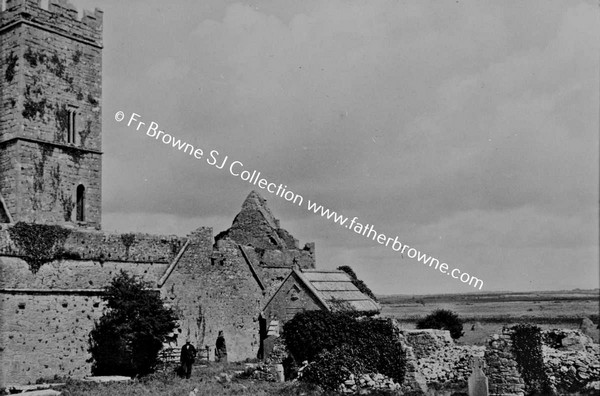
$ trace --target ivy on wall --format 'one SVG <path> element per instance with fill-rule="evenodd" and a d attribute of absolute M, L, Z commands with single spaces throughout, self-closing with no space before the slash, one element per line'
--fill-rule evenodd
<path fill-rule="evenodd" d="M 20 251 L 24 258 L 28 263 L 31 271 L 35 274 L 43 264 L 65 257 L 64 248 L 65 241 L 72 231 L 57 225 L 38 224 L 19 222 L 9 229 L 9 233 L 12 240 Z"/>
<path fill-rule="evenodd" d="M 70 112 L 67 108 L 66 104 L 63 103 L 62 105 L 57 104 L 55 108 L 55 118 L 57 130 L 56 135 L 56 139 L 61 142 L 64 142 L 64 135 L 68 128 Z"/>
<path fill-rule="evenodd" d="M 18 56 L 16 55 L 11 51 L 10 55 L 6 58 L 6 62 L 7 66 L 5 72 L 5 79 L 7 82 L 11 82 L 14 78 L 15 74 L 15 71 L 18 59 Z"/>
<path fill-rule="evenodd" d="M 63 211 L 64 219 L 66 222 L 71 221 L 72 213 L 73 210 L 75 206 L 75 204 L 71 195 L 72 194 L 65 194 L 65 193 L 61 191 L 60 200 Z"/>
<path fill-rule="evenodd" d="M 60 78 L 64 78 L 65 76 L 66 65 L 66 61 L 62 59 L 55 53 L 49 58 L 49 62 L 47 64 L 48 69 L 58 77 Z"/>
<path fill-rule="evenodd" d="M 90 104 L 95 107 L 96 106 L 100 103 L 99 102 L 91 93 L 88 93 L 87 99 Z"/>
<path fill-rule="evenodd" d="M 65 116 L 66 107 L 57 105 L 55 106 L 47 101 L 43 96 L 43 89 L 38 85 L 39 77 L 34 75 L 31 84 L 27 84 L 26 89 L 24 105 L 22 115 L 28 119 L 33 120 L 38 117 L 43 118 L 47 110 L 55 109 L 56 123 L 58 128 L 65 131 L 68 126 L 68 110 Z M 73 85 L 74 77 L 68 74 L 67 61 L 56 53 L 47 54 L 43 51 L 37 51 L 28 46 L 23 56 L 31 68 L 36 69 L 42 66 L 48 71 L 60 79 L 67 83 L 66 92 L 74 92 L 75 88 Z M 76 53 L 73 57 L 73 62 L 76 64 L 79 60 Z M 59 136 L 60 141 L 64 140 L 63 136 Z M 80 98 L 83 99 L 83 94 Z"/>
<path fill-rule="evenodd" d="M 81 146 L 85 147 L 87 138 L 91 134 L 92 130 L 91 131 L 92 126 L 92 122 L 91 120 L 87 120 L 86 122 L 86 126 L 83 130 L 79 131 Z"/>
<path fill-rule="evenodd" d="M 82 51 L 78 49 L 78 51 L 77 49 L 73 55 L 72 54 L 72 59 L 75 64 L 79 63 L 82 55 L 83 55 Z"/>
<path fill-rule="evenodd" d="M 33 180 L 33 192 L 31 196 L 32 203 L 32 207 L 35 211 L 41 209 L 42 203 L 41 197 L 44 189 L 44 176 L 47 160 L 51 155 L 53 151 L 53 148 L 46 146 L 41 146 L 41 157 L 38 161 L 32 156 L 32 162 L 34 167 Z"/>
<path fill-rule="evenodd" d="M 27 49 L 24 54 L 24 58 L 29 64 L 32 68 L 35 68 L 40 64 L 44 63 L 46 59 L 46 55 L 42 52 L 34 51 L 30 48 L 32 47 L 27 47 Z"/>
<path fill-rule="evenodd" d="M 32 120 L 36 119 L 38 117 L 43 118 L 45 114 L 47 108 L 51 108 L 53 106 L 48 103 L 47 99 L 43 97 L 43 90 L 37 85 L 38 81 L 34 75 L 33 80 L 33 84 L 27 85 L 24 97 L 24 105 L 22 113 L 23 117 Z"/>
<path fill-rule="evenodd" d="M 513 344 L 513 350 L 519 369 L 525 383 L 528 394 L 552 395 L 553 393 L 549 378 L 544 368 L 542 349 L 542 338 L 541 329 L 537 326 L 529 324 L 520 324 L 513 327 L 511 337 Z"/>
<path fill-rule="evenodd" d="M 28 47 L 24 55 L 25 59 L 33 69 L 39 66 L 44 65 L 49 71 L 69 84 L 73 84 L 73 77 L 66 72 L 67 68 L 67 63 L 66 59 L 62 58 L 55 52 L 48 56 L 44 51 L 36 51 L 29 47 Z"/>
<path fill-rule="evenodd" d="M 56 166 L 50 169 L 50 179 L 51 187 L 49 193 L 51 201 L 49 206 L 53 209 L 58 199 L 58 194 L 60 189 L 61 181 L 61 177 L 60 164 L 56 164 Z"/>
<path fill-rule="evenodd" d="M 130 247 L 134 244 L 135 240 L 135 234 L 129 233 L 127 234 L 122 234 L 121 236 L 121 240 L 126 249 L 126 255 L 129 256 L 129 251 Z"/>

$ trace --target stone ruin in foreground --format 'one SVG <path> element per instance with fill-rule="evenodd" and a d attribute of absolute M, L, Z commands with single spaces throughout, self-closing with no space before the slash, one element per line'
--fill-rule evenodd
<path fill-rule="evenodd" d="M 346 381 L 340 389 L 345 393 L 354 393 L 361 390 L 388 389 L 418 395 L 525 396 L 525 382 L 520 372 L 512 346 L 511 330 L 507 329 L 501 334 L 490 337 L 485 346 L 461 345 L 454 342 L 446 330 L 407 330 L 399 328 L 399 339 L 407 353 L 407 370 L 404 384 L 395 384 L 390 379 L 380 375 L 357 376 Z M 563 391 L 571 389 L 600 392 L 600 345 L 578 330 L 556 330 L 544 331 L 545 339 L 561 339 L 559 343 L 544 343 L 542 347 L 544 366 L 554 387 Z M 480 385 L 485 384 L 486 393 Z M 481 370 L 473 366 L 478 363 Z"/>

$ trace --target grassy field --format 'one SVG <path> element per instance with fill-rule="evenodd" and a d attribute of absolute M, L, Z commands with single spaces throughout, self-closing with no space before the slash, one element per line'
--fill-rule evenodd
<path fill-rule="evenodd" d="M 383 296 L 379 298 L 382 305 L 382 316 L 397 318 L 405 328 L 414 328 L 417 320 L 437 309 L 448 309 L 457 313 L 465 322 L 464 329 L 465 335 L 457 341 L 462 343 L 481 345 L 489 335 L 501 332 L 503 326 L 519 323 L 534 323 L 543 328 L 578 328 L 583 318 L 587 317 L 597 324 L 600 307 L 600 295 L 598 290 L 576 290 L 570 291 L 519 293 L 499 293 L 413 296 L 400 295 L 394 296 Z M 470 330 L 476 322 L 478 329 Z"/>
<path fill-rule="evenodd" d="M 232 374 L 236 371 L 243 371 L 245 367 L 241 364 L 212 364 L 206 367 L 195 366 L 190 379 L 183 379 L 175 375 L 174 371 L 160 372 L 141 379 L 128 382 L 98 383 L 70 380 L 63 386 L 54 388 L 62 392 L 62 396 L 183 396 L 187 396 L 196 388 L 198 389 L 197 396 L 219 395 L 245 395 L 268 396 L 282 395 L 287 396 L 317 396 L 321 394 L 312 386 L 302 383 L 279 383 L 233 378 L 230 383 L 217 378 L 223 372 Z"/>

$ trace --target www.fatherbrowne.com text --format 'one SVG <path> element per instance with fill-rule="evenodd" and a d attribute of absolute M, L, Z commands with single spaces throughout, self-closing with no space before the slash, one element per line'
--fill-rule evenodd
<path fill-rule="evenodd" d="M 221 170 L 226 169 L 232 175 L 238 177 L 244 181 L 285 199 L 290 202 L 302 207 L 306 204 L 306 209 L 327 219 L 351 231 L 361 235 L 402 254 L 406 254 L 410 258 L 437 270 L 451 277 L 481 290 L 484 282 L 480 279 L 456 268 L 452 268 L 446 263 L 439 260 L 401 242 L 397 236 L 389 237 L 382 233 L 377 232 L 372 224 L 362 224 L 357 217 L 350 218 L 309 200 L 294 192 L 286 185 L 269 181 L 258 170 L 247 170 L 242 162 L 230 159 L 227 155 L 223 156 L 219 151 L 215 150 L 206 151 L 159 129 L 159 125 L 153 121 L 149 123 L 142 121 L 140 114 L 132 113 L 127 123 L 127 127 L 132 127 L 137 131 L 142 132 L 147 136 L 184 153 L 198 160 L 205 160 L 207 164 Z M 125 113 L 119 110 L 115 115 L 115 120 L 121 123 L 125 118 Z"/>

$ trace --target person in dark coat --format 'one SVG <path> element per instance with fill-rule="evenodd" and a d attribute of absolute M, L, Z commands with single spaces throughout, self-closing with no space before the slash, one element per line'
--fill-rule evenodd
<path fill-rule="evenodd" d="M 227 352 L 225 340 L 223 333 L 223 331 L 219 331 L 217 340 L 216 341 L 216 348 L 215 353 L 216 361 L 219 362 L 224 361 L 222 362 L 227 362 Z"/>
<path fill-rule="evenodd" d="M 186 344 L 182 347 L 181 351 L 181 355 L 180 359 L 183 373 L 188 380 L 191 376 L 192 366 L 194 362 L 196 355 L 197 351 L 195 347 L 191 344 L 189 340 L 186 340 Z"/>

